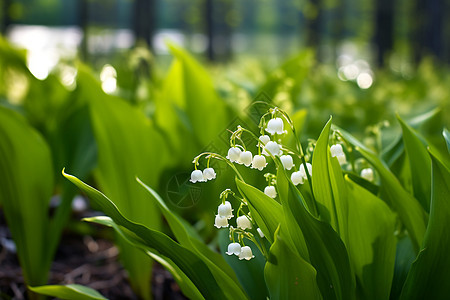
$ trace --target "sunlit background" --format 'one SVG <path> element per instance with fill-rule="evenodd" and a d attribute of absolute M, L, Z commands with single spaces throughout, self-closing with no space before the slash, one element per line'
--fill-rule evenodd
<path fill-rule="evenodd" d="M 450 22 L 448 16 L 450 4 L 448 0 L 411 1 L 405 0 L 358 1 L 354 0 L 293 0 L 271 1 L 195 0 L 191 1 L 175 0 L 64 0 L 2 0 L 1 19 L 1 31 L 12 43 L 28 50 L 27 59 L 29 69 L 37 79 L 44 79 L 59 61 L 80 57 L 101 69 L 105 91 L 114 91 L 114 69 L 104 64 L 116 54 L 131 48 L 140 42 L 147 44 L 155 55 L 164 56 L 168 54 L 166 42 L 170 41 L 210 61 L 226 62 L 245 56 L 259 57 L 274 64 L 305 47 L 314 47 L 318 61 L 336 64 L 337 74 L 341 80 L 353 80 L 363 89 L 369 88 L 375 79 L 372 68 L 386 66 L 397 72 L 408 74 L 424 57 L 431 56 L 439 62 L 448 64 L 450 60 Z M 66 78 L 70 83 L 70 74 Z"/>

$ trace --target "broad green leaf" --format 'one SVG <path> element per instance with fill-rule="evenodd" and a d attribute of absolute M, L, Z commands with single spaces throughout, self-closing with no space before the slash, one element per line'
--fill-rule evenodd
<path fill-rule="evenodd" d="M 390 299 L 399 299 L 404 283 L 405 282 L 411 266 L 416 258 L 416 254 L 413 247 L 411 239 L 405 234 L 398 238 L 396 253 L 394 271 L 394 275 L 392 281 L 391 292 Z"/>
<path fill-rule="evenodd" d="M 330 118 L 317 141 L 312 158 L 312 184 L 314 196 L 317 202 L 317 206 L 321 220 L 323 220 L 331 225 L 335 231 L 339 234 L 344 243 L 347 244 L 347 217 L 348 213 L 347 192 L 341 169 L 339 164 L 336 158 L 331 157 L 328 145 L 329 136 L 331 125 L 331 118 Z"/>
<path fill-rule="evenodd" d="M 362 299 L 389 299 L 391 284 L 393 276 L 396 248 L 396 238 L 394 234 L 396 222 L 395 215 L 385 203 L 374 195 L 346 177 L 346 181 L 348 188 L 348 242 L 347 247 L 354 270 L 358 278 L 358 283 L 362 289 L 361 293 Z"/>
<path fill-rule="evenodd" d="M 220 99 L 214 88 L 211 76 L 194 58 L 185 51 L 180 48 L 170 45 L 170 51 L 174 56 L 174 60 L 166 77 L 163 83 L 162 90 L 159 96 L 155 98 L 155 122 L 165 133 L 173 149 L 178 154 L 173 157 L 183 159 L 186 157 L 192 158 L 198 150 L 211 142 L 225 128 L 228 123 L 226 116 L 226 106 L 224 101 Z"/>
<path fill-rule="evenodd" d="M 354 146 L 357 151 L 361 153 L 368 162 L 370 162 L 377 171 L 381 179 L 380 192 L 385 196 L 383 198 L 392 209 L 397 212 L 401 220 L 411 236 L 415 250 L 418 251 L 423 239 L 425 232 L 427 219 L 427 215 L 417 200 L 413 196 L 403 189 L 400 183 L 385 164 L 370 150 L 363 145 L 351 135 L 345 131 L 337 127 L 336 127 L 345 139 L 348 142 Z"/>
<path fill-rule="evenodd" d="M 429 211 L 431 188 L 431 160 L 423 143 L 419 138 L 416 132 L 398 116 L 397 117 L 402 127 L 403 137 L 406 152 L 408 157 L 410 168 L 413 190 L 415 198 L 419 201 L 425 211 Z"/>
<path fill-rule="evenodd" d="M 26 121 L 23 117 L 11 110 L 0 107 L 0 200 L 9 229 L 16 244 L 19 260 L 26 283 L 30 285 L 41 285 L 47 283 L 47 276 L 51 262 L 47 241 L 49 228 L 48 206 L 53 189 L 53 173 L 51 156 L 49 148 L 42 138 Z"/>
<path fill-rule="evenodd" d="M 190 224 L 182 223 L 180 220 L 175 214 L 171 212 L 159 195 L 151 188 L 137 178 L 137 180 L 150 194 L 155 203 L 157 204 L 165 217 L 171 229 L 179 243 L 183 246 L 196 252 L 206 263 L 218 282 L 221 282 L 222 286 L 227 289 L 232 293 L 235 293 L 233 297 L 245 298 L 246 297 L 241 290 L 242 289 L 238 282 L 236 275 L 220 254 L 216 253 L 195 237 L 189 233 L 186 227 Z"/>
<path fill-rule="evenodd" d="M 148 200 L 148 196 L 135 180 L 136 175 L 152 185 L 157 185 L 160 173 L 166 163 L 168 155 L 166 145 L 162 137 L 155 129 L 152 124 L 138 108 L 132 106 L 124 100 L 107 95 L 101 90 L 100 84 L 85 68 L 79 68 L 77 80 L 77 89 L 78 97 L 90 97 L 89 105 L 93 128 L 98 150 L 98 167 L 94 175 L 101 188 L 117 205 L 126 216 L 153 229 L 159 229 L 161 225 L 160 213 L 155 204 Z M 119 238 L 118 243 L 121 253 L 121 259 L 130 276 L 132 286 L 139 295 L 147 299 L 150 295 L 150 287 L 149 282 L 151 275 L 151 259 Z"/>
<path fill-rule="evenodd" d="M 157 254 L 139 241 L 135 239 L 134 233 L 128 230 L 123 227 L 117 225 L 111 218 L 104 216 L 98 216 L 96 217 L 88 218 L 84 218 L 83 221 L 91 222 L 99 224 L 106 226 L 111 227 L 126 241 L 138 249 L 140 249 L 146 253 L 150 257 L 158 262 L 171 273 L 173 277 L 179 286 L 184 295 L 190 299 L 204 299 L 204 298 L 199 291 L 188 277 L 181 270 L 174 262 L 167 258 Z"/>
<path fill-rule="evenodd" d="M 269 259 L 266 264 L 264 272 L 270 296 L 270 299 L 321 299 L 321 295 L 316 280 L 316 270 L 307 262 L 303 258 L 292 251 L 284 240 L 278 234 L 276 230 L 274 241 L 269 252 Z"/>
<path fill-rule="evenodd" d="M 288 218 L 294 219 L 298 229 L 302 231 L 308 250 L 310 263 L 317 270 L 317 283 L 324 299 L 353 299 L 355 294 L 355 286 L 354 275 L 351 269 L 350 263 L 347 251 L 344 244 L 338 235 L 329 224 L 316 219 L 306 209 L 303 204 L 302 196 L 292 182 L 286 176 L 285 172 L 278 172 L 277 182 L 281 180 L 288 181 L 289 188 L 287 198 L 282 200 L 283 209 L 286 205 L 285 213 L 287 225 L 292 238 L 295 242 L 292 232 L 294 228 L 289 226 L 291 222 Z M 286 216 L 287 213 L 292 215 Z"/>
<path fill-rule="evenodd" d="M 74 299 L 81 300 L 102 300 L 107 299 L 98 292 L 97 291 L 85 286 L 76 284 L 70 284 L 66 285 L 53 285 L 37 286 L 33 287 L 29 286 L 29 289 L 36 293 L 61 299 L 65 299 L 70 300 Z"/>
<path fill-rule="evenodd" d="M 221 289 L 205 262 L 197 255 L 193 252 L 177 243 L 163 233 L 149 228 L 141 224 L 133 222 L 122 215 L 114 203 L 103 194 L 71 175 L 67 174 L 63 171 L 63 175 L 87 194 L 90 200 L 101 208 L 121 229 L 130 231 L 129 237 L 133 237 L 133 242 L 138 243 L 144 247 L 149 251 L 169 259 L 180 268 L 206 299 L 225 299 L 227 291 Z"/>
<path fill-rule="evenodd" d="M 257 189 L 252 186 L 247 184 L 236 178 L 236 184 L 238 188 L 241 193 L 247 200 L 251 206 L 251 213 L 255 218 L 258 225 L 261 229 L 268 240 L 272 243 L 275 232 L 282 220 L 282 208 L 280 204 L 276 201 L 265 194 L 261 191 Z"/>
<path fill-rule="evenodd" d="M 450 286 L 448 283 L 450 276 L 450 257 L 447 250 L 450 249 L 450 236 L 449 232 L 450 224 L 450 204 L 449 200 L 450 190 L 450 170 L 443 165 L 436 157 L 433 153 L 430 153 L 432 161 L 432 185 L 430 215 L 428 225 L 420 253 L 412 265 L 401 294 L 401 299 L 447 299 L 450 294 Z"/>
<path fill-rule="evenodd" d="M 226 255 L 230 241 L 229 234 L 229 230 L 225 229 L 220 229 L 218 236 L 220 251 L 226 262 L 229 264 L 236 274 L 243 288 L 249 296 L 249 299 L 259 299 L 263 300 L 268 298 L 268 293 L 264 276 L 264 267 L 266 260 L 263 254 L 259 250 L 257 246 L 252 242 L 248 240 L 245 240 L 245 245 L 250 247 L 255 257 L 249 261 L 245 260 L 240 260 L 236 255 Z M 261 243 L 265 240 L 260 239 Z"/>

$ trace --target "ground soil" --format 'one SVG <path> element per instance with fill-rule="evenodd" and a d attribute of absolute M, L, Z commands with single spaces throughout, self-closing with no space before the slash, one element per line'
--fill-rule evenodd
<path fill-rule="evenodd" d="M 103 238 L 93 238 L 89 236 L 82 236 L 71 233 L 64 233 L 52 266 L 49 278 L 49 284 L 62 284 L 77 283 L 93 288 L 109 299 L 138 299 L 133 292 L 129 284 L 127 274 L 118 261 L 118 249 L 111 241 Z M 0 299 L 27 299 L 26 290 L 16 255 L 0 245 Z M 157 300 L 164 299 L 186 299 L 181 293 L 171 274 L 156 263 L 153 270 L 152 287 L 153 298 Z M 9 238 L 9 231 L 0 216 L 0 237 Z"/>

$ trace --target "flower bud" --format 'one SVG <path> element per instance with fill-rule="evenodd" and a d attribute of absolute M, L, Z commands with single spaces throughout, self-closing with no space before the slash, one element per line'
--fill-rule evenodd
<path fill-rule="evenodd" d="M 237 227 L 243 229 L 243 230 L 247 229 L 251 229 L 252 227 L 252 225 L 250 221 L 247 216 L 243 215 L 244 216 L 241 216 L 236 219 L 237 225 Z"/>
<path fill-rule="evenodd" d="M 193 183 L 200 182 L 205 182 L 206 180 L 204 178 L 203 174 L 201 170 L 195 170 L 191 173 L 191 177 L 190 181 Z"/>
<path fill-rule="evenodd" d="M 256 155 L 253 157 L 252 164 L 251 168 L 260 170 L 261 171 L 267 165 L 265 156 L 260 155 Z"/>
<path fill-rule="evenodd" d="M 221 217 L 220 215 L 216 215 L 215 219 L 215 223 L 214 225 L 216 228 L 227 227 L 229 226 L 228 221 L 229 220 L 225 217 Z"/>
<path fill-rule="evenodd" d="M 232 211 L 233 211 L 231 204 L 229 201 L 225 201 L 225 203 L 218 206 L 218 215 L 221 217 L 225 217 L 223 218 L 229 219 L 233 217 Z"/>
<path fill-rule="evenodd" d="M 233 255 L 239 256 L 241 252 L 241 245 L 238 243 L 230 243 L 228 246 L 228 252 L 227 250 L 226 254 L 231 255 L 235 254 Z"/>
<path fill-rule="evenodd" d="M 253 156 L 251 152 L 249 151 L 243 151 L 245 152 L 241 152 L 240 155 L 239 162 L 243 164 L 248 167 L 249 166 L 250 166 L 252 162 L 252 158 Z"/>
<path fill-rule="evenodd" d="M 242 260 L 244 259 L 249 260 L 253 258 L 254 258 L 254 256 L 250 247 L 249 246 L 245 246 L 240 248 L 242 249 L 241 250 L 239 255 L 239 259 Z"/>
<path fill-rule="evenodd" d="M 292 157 L 289 155 L 282 155 L 280 158 L 281 161 L 283 166 L 286 170 L 292 170 L 290 169 L 294 166 Z"/>
<path fill-rule="evenodd" d="M 264 193 L 268 196 L 272 198 L 276 198 L 277 194 L 275 187 L 276 186 L 266 186 L 264 190 Z"/>
<path fill-rule="evenodd" d="M 283 120 L 282 119 L 277 117 L 278 118 L 271 119 L 267 124 L 267 126 L 265 130 L 271 134 L 272 135 L 276 134 L 274 133 L 281 134 L 285 133 L 284 128 Z"/>
<path fill-rule="evenodd" d="M 366 168 L 362 170 L 361 171 L 361 177 L 369 181 L 373 181 L 374 179 L 374 174 L 372 169 L 370 168 Z"/>
<path fill-rule="evenodd" d="M 269 141 L 264 148 L 266 151 L 274 156 L 278 156 L 282 155 L 282 152 L 280 147 L 277 143 L 273 141 Z"/>
<path fill-rule="evenodd" d="M 205 180 L 212 180 L 216 178 L 216 174 L 213 168 L 206 168 L 203 172 L 203 176 Z"/>
<path fill-rule="evenodd" d="M 228 159 L 232 162 L 238 162 L 240 157 L 241 152 L 242 152 L 240 148 L 236 147 L 231 147 L 228 151 L 228 155 L 225 157 Z"/>
<path fill-rule="evenodd" d="M 261 229 L 259 228 L 257 228 L 257 231 L 261 238 L 264 238 L 265 236 Z"/>

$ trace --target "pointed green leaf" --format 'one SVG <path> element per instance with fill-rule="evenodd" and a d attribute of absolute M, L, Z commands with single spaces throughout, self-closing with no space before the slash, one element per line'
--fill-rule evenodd
<path fill-rule="evenodd" d="M 29 286 L 29 289 L 36 293 L 61 299 L 65 299 L 70 300 L 74 299 L 85 300 L 103 300 L 107 299 L 98 292 L 97 291 L 85 286 L 76 284 L 70 284 L 66 285 L 51 285 L 39 286 L 33 287 Z"/>
<path fill-rule="evenodd" d="M 358 282 L 362 290 L 361 295 L 363 299 L 389 299 L 390 291 L 394 268 L 396 249 L 396 238 L 394 234 L 396 222 L 395 215 L 385 203 L 374 195 L 346 177 L 346 181 L 348 188 L 348 199 L 349 203 L 348 220 L 348 242 L 347 246 L 350 258 L 356 274 L 358 278 Z"/>
<path fill-rule="evenodd" d="M 357 151 L 361 153 L 368 162 L 370 162 L 377 171 L 381 180 L 380 190 L 384 197 L 383 198 L 392 209 L 397 212 L 402 222 L 403 222 L 411 237 L 415 250 L 418 251 L 423 239 L 425 233 L 427 218 L 427 214 L 416 199 L 412 195 L 405 191 L 397 179 L 383 162 L 370 150 L 362 144 L 350 134 L 336 126 L 336 128 L 348 142 L 354 146 Z"/>
<path fill-rule="evenodd" d="M 283 208 L 286 204 L 285 216 L 290 213 L 296 223 L 298 228 L 302 231 L 308 250 L 310 262 L 317 272 L 317 282 L 322 295 L 326 299 L 353 299 L 355 295 L 355 288 L 354 275 L 351 269 L 349 258 L 344 244 L 338 235 L 329 224 L 318 220 L 309 213 L 302 203 L 304 203 L 298 190 L 286 176 L 285 172 L 279 173 L 277 181 L 283 180 L 288 181 L 289 189 L 287 199 L 282 200 Z M 288 228 L 290 233 L 294 228 Z"/>
<path fill-rule="evenodd" d="M 171 259 L 180 269 L 191 280 L 206 299 L 225 299 L 227 291 L 221 289 L 205 262 L 193 252 L 177 243 L 161 232 L 148 228 L 141 224 L 133 222 L 122 215 L 114 203 L 103 194 L 71 175 L 67 174 L 63 170 L 63 175 L 88 195 L 90 200 L 98 206 L 118 225 L 132 232 L 133 241 L 140 244 L 151 252 L 155 252 L 155 254 Z"/>
<path fill-rule="evenodd" d="M 275 234 L 275 240 L 270 249 L 269 255 L 269 259 L 266 264 L 264 272 L 271 299 L 321 299 L 321 295 L 316 280 L 316 270 L 307 262 L 303 258 L 292 251 L 284 240 L 278 234 L 278 229 Z"/>
<path fill-rule="evenodd" d="M 446 299 L 450 294 L 450 286 L 447 282 L 450 277 L 450 258 L 448 249 L 450 249 L 450 236 L 449 232 L 450 224 L 450 203 L 449 199 L 450 191 L 450 170 L 445 167 L 436 157 L 433 153 L 430 153 L 432 161 L 432 187 L 430 216 L 423 244 L 420 252 L 417 258 L 412 265 L 401 294 L 401 299 Z"/>
<path fill-rule="evenodd" d="M 137 178 L 137 181 L 149 192 L 152 197 L 153 201 L 157 204 L 164 215 L 171 229 L 179 243 L 185 247 L 194 251 L 205 261 L 218 282 L 220 282 L 224 288 L 230 290 L 231 293 L 234 293 L 233 297 L 244 298 L 246 297 L 242 290 L 242 288 L 239 284 L 235 273 L 220 254 L 212 250 L 194 236 L 189 234 L 189 232 L 186 228 L 189 224 L 182 223 L 179 218 L 173 213 L 169 209 L 159 195 L 151 188 Z"/>
<path fill-rule="evenodd" d="M 51 155 L 49 147 L 39 134 L 30 126 L 22 116 L 11 110 L 0 106 L 0 200 L 9 229 L 16 244 L 19 260 L 26 283 L 32 285 L 41 285 L 47 283 L 47 275 L 52 260 L 47 253 L 52 252 L 48 247 L 47 242 L 49 227 L 48 206 L 53 189 L 53 175 Z"/>
<path fill-rule="evenodd" d="M 253 215 L 264 234 L 270 242 L 273 242 L 273 237 L 277 228 L 280 223 L 282 219 L 282 208 L 280 204 L 276 201 L 265 194 L 261 191 L 257 189 L 252 186 L 247 184 L 236 178 L 236 184 L 238 188 L 241 193 L 248 201 L 250 205 L 252 215 Z"/>
<path fill-rule="evenodd" d="M 423 143 L 419 138 L 417 133 L 398 116 L 397 116 L 402 128 L 403 136 L 403 140 L 408 158 L 409 162 L 414 196 L 421 204 L 425 211 L 429 211 L 431 191 L 431 160 Z"/>

